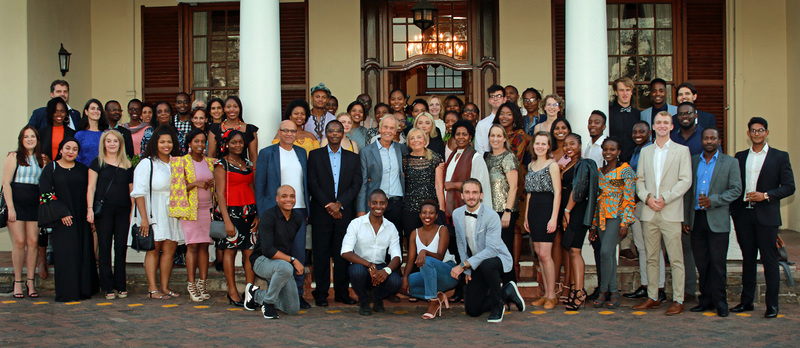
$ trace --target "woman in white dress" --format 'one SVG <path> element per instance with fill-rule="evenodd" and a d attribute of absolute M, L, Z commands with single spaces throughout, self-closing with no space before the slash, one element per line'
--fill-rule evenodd
<path fill-rule="evenodd" d="M 170 162 L 171 156 L 179 155 L 177 136 L 170 126 L 160 126 L 154 132 L 148 143 L 142 159 L 134 171 L 133 189 L 131 195 L 135 200 L 138 217 L 132 221 L 138 224 L 143 235 L 154 233 L 155 249 L 146 253 L 144 265 L 148 284 L 148 297 L 158 299 L 167 299 L 180 296 L 169 289 L 169 281 L 173 265 L 173 259 L 175 251 L 178 245 L 184 242 L 183 233 L 178 219 L 168 217 L 168 210 L 170 194 L 171 171 Z M 161 287 L 157 286 L 156 275 L 159 270 Z"/>

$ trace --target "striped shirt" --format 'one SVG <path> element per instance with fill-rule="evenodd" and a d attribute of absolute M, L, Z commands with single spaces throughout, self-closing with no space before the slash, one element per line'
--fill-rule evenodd
<path fill-rule="evenodd" d="M 38 185 L 40 176 L 43 170 L 38 166 L 35 156 L 32 155 L 27 157 L 27 163 L 31 164 L 28 166 L 18 166 L 14 182 L 18 183 L 29 184 L 33 184 Z"/>

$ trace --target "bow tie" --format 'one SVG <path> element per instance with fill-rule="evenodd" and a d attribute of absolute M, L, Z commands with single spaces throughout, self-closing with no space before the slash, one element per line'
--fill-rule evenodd
<path fill-rule="evenodd" d="M 632 107 L 630 106 L 628 107 L 624 107 L 620 109 L 620 112 L 623 112 L 630 113 L 632 109 L 631 109 Z"/>
<path fill-rule="evenodd" d="M 465 211 L 465 214 L 467 217 L 471 217 L 477 219 L 477 214 L 473 213 L 472 213 Z"/>

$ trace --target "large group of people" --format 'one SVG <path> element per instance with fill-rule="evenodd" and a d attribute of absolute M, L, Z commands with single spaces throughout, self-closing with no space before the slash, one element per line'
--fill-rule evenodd
<path fill-rule="evenodd" d="M 328 306 L 332 262 L 334 301 L 358 306 L 361 316 L 384 311 L 384 299 L 396 301 L 398 293 L 429 304 L 421 319 L 434 319 L 453 302 L 463 301 L 469 317 L 489 313 L 488 322 L 501 322 L 507 305 L 523 312 L 526 307 L 517 287 L 523 235 L 530 235 L 542 292 L 529 305 L 549 310 L 561 305 L 570 310 L 620 307 L 621 297 L 645 299 L 635 309 L 655 309 L 667 300 L 664 290 L 665 255 L 672 271 L 672 302 L 665 314 L 681 314 L 685 300 L 701 291 L 694 311 L 712 310 L 727 317 L 726 264 L 731 215 L 744 258 L 741 302 L 729 311 L 753 311 L 757 254 L 761 254 L 767 286 L 765 317 L 777 317 L 778 267 L 775 246 L 780 219 L 780 200 L 793 194 L 795 187 L 788 154 L 767 145 L 768 120 L 753 116 L 746 130 L 753 146 L 731 157 L 722 153 L 714 116 L 695 109 L 696 89 L 688 82 L 678 86 L 678 106 L 667 104 L 664 79 L 650 81 L 652 107 L 639 111 L 632 103 L 633 80 L 623 77 L 613 82 L 614 97 L 607 114 L 595 109 L 587 120 L 589 138 L 583 139 L 565 118 L 565 99 L 527 87 L 521 95 L 514 86 L 491 85 L 487 90 L 488 111 L 483 118 L 477 104 L 452 96 L 412 100 L 401 88 L 393 90 L 374 106 L 370 95 L 360 94 L 337 116 L 339 101 L 323 83 L 310 89 L 310 103 L 300 99 L 289 102 L 271 145 L 259 149 L 256 125 L 245 123 L 242 100 L 235 96 L 192 103 L 190 94 L 180 92 L 174 101 L 149 104 L 134 98 L 127 103 L 128 123 L 122 123 L 122 103 L 89 99 L 82 112 L 69 107 L 69 83 L 54 80 L 47 106 L 34 111 L 3 167 L 3 189 L 13 247 L 14 297 L 36 297 L 35 269 L 46 278 L 44 248 L 52 245 L 56 301 L 79 301 L 100 292 L 108 299 L 127 297 L 125 261 L 133 224 L 143 236 L 153 235 L 154 247 L 144 256 L 149 298 L 165 300 L 187 294 L 194 301 L 208 300 L 209 247 L 213 243 L 226 278 L 228 304 L 256 310 L 269 319 L 312 307 L 303 297 L 306 264 L 312 263 L 317 286 L 310 297 L 318 307 Z M 640 257 L 641 287 L 631 294 L 621 294 L 617 276 L 617 245 L 631 237 Z M 593 248 L 599 284 L 592 294 L 585 290 L 582 248 L 587 237 Z M 180 245 L 186 245 L 187 291 L 170 288 L 173 257 Z M 235 281 L 235 259 L 240 250 L 247 285 L 241 293 Z M 255 285 L 256 275 L 269 281 L 267 290 Z"/>

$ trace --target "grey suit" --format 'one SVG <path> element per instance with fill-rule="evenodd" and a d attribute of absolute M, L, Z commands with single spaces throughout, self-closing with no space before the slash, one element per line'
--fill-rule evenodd
<path fill-rule="evenodd" d="M 362 184 L 357 199 L 357 212 L 369 212 L 368 202 L 370 193 L 376 189 L 381 188 L 383 169 L 381 157 L 379 152 L 380 142 L 378 140 L 373 144 L 368 145 L 360 151 L 360 155 L 362 176 Z M 395 152 L 400 172 L 400 186 L 404 191 L 404 176 L 402 170 L 402 158 L 408 151 L 405 146 L 394 141 L 392 148 Z"/>
<path fill-rule="evenodd" d="M 742 190 L 739 162 L 731 156 L 719 153 L 715 163 L 708 189 L 707 196 L 711 203 L 711 208 L 703 210 L 695 210 L 697 203 L 697 174 L 700 161 L 708 162 L 699 154 L 692 157 L 692 165 L 694 176 L 693 184 L 684 197 L 685 223 L 691 229 L 690 236 L 690 245 L 699 274 L 699 286 L 701 293 L 699 299 L 700 305 L 709 308 L 713 307 L 727 309 L 726 294 L 726 259 L 729 241 L 730 225 L 729 205 L 738 198 Z"/>
<path fill-rule="evenodd" d="M 466 234 L 466 219 L 474 218 L 465 216 L 466 206 L 464 205 L 454 210 L 452 215 L 455 232 L 456 242 L 461 259 L 469 263 L 471 267 L 463 272 L 472 278 L 467 284 L 465 290 L 465 310 L 468 315 L 474 317 L 491 310 L 496 310 L 498 306 L 503 306 L 503 292 L 500 284 L 502 274 L 511 271 L 513 262 L 510 254 L 501 237 L 501 222 L 498 214 L 493 211 L 490 206 L 480 206 L 477 215 L 474 231 L 474 249 L 470 248 Z"/>

